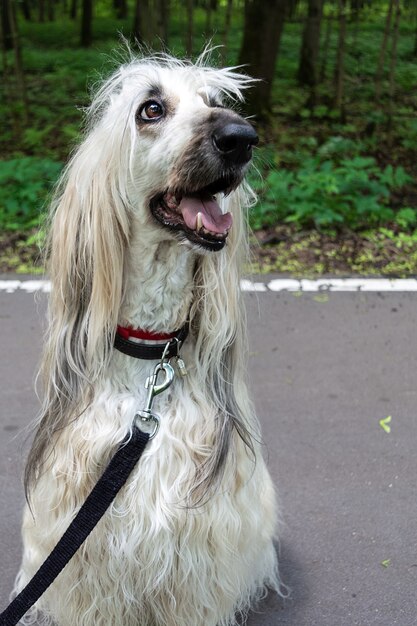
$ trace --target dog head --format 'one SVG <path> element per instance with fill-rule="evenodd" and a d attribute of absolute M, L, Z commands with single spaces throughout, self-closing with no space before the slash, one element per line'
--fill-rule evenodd
<path fill-rule="evenodd" d="M 147 163 L 152 172 L 148 179 L 155 187 L 146 194 L 147 205 L 152 215 L 162 227 L 203 248 L 211 250 L 219 250 L 223 247 L 232 224 L 232 213 L 223 213 L 216 196 L 231 193 L 241 182 L 252 155 L 252 148 L 258 141 L 257 134 L 251 125 L 237 114 L 223 107 L 218 91 L 208 86 L 200 87 L 198 80 L 190 84 L 180 74 L 175 91 L 165 86 L 162 72 L 161 83 L 152 87 L 138 107 L 135 114 L 138 149 L 148 154 Z"/>
<path fill-rule="evenodd" d="M 220 250 L 225 244 L 233 219 L 231 213 L 225 210 L 222 198 L 233 192 L 242 181 L 252 156 L 252 148 L 259 141 L 255 130 L 244 118 L 225 106 L 225 102 L 242 98 L 242 90 L 249 84 L 250 79 L 229 69 L 210 69 L 201 62 L 195 65 L 163 56 L 156 58 L 134 61 L 120 68 L 98 93 L 91 110 L 93 121 L 99 119 L 92 131 L 96 138 L 96 155 L 92 158 L 108 164 L 108 173 L 113 176 L 118 195 L 129 205 L 134 218 L 149 235 L 150 227 L 157 227 L 151 236 L 158 239 L 178 239 L 192 244 L 195 249 Z"/>

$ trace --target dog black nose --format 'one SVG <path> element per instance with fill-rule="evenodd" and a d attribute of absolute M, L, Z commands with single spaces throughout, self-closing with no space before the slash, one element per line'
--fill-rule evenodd
<path fill-rule="evenodd" d="M 251 159 L 252 153 L 252 147 L 257 144 L 259 140 L 256 132 L 250 124 L 245 122 L 241 123 L 230 122 L 220 127 L 213 132 L 212 137 L 213 144 L 217 150 L 225 158 L 229 161 L 234 163 L 241 164 L 247 163 Z"/>

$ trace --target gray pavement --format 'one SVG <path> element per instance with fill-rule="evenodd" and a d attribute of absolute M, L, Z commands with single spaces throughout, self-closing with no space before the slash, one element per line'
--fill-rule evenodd
<path fill-rule="evenodd" d="M 280 549 L 282 578 L 291 587 L 291 598 L 284 602 L 270 595 L 249 619 L 248 626 L 411 626 L 417 623 L 417 382 L 417 293 L 356 293 L 304 294 L 264 292 L 246 294 L 251 342 L 250 378 L 265 437 L 269 466 L 280 495 L 283 520 Z M 46 296 L 41 296 L 36 306 L 33 294 L 0 292 L 0 607 L 5 605 L 20 558 L 20 519 L 23 497 L 20 478 L 27 436 L 25 428 L 36 413 L 38 404 L 32 387 L 41 345 L 41 327 Z M 391 433 L 383 431 L 378 421 L 391 415 Z"/>

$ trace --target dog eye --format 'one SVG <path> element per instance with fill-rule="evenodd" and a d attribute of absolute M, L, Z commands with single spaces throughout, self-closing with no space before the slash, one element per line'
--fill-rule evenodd
<path fill-rule="evenodd" d="M 165 112 L 163 107 L 158 101 L 151 100 L 144 103 L 140 108 L 138 114 L 141 119 L 145 121 L 154 121 L 158 120 L 163 117 Z"/>

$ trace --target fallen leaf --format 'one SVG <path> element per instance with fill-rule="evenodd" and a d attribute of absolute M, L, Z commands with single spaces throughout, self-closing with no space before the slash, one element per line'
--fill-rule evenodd
<path fill-rule="evenodd" d="M 391 423 L 392 416 L 387 416 L 387 417 L 380 420 L 379 419 L 379 423 L 381 427 L 386 433 L 390 433 L 391 432 L 391 428 L 389 424 Z"/>
<path fill-rule="evenodd" d="M 314 301 L 318 302 L 319 303 L 324 303 L 328 302 L 329 298 L 330 297 L 326 294 L 319 294 L 313 297 Z"/>

